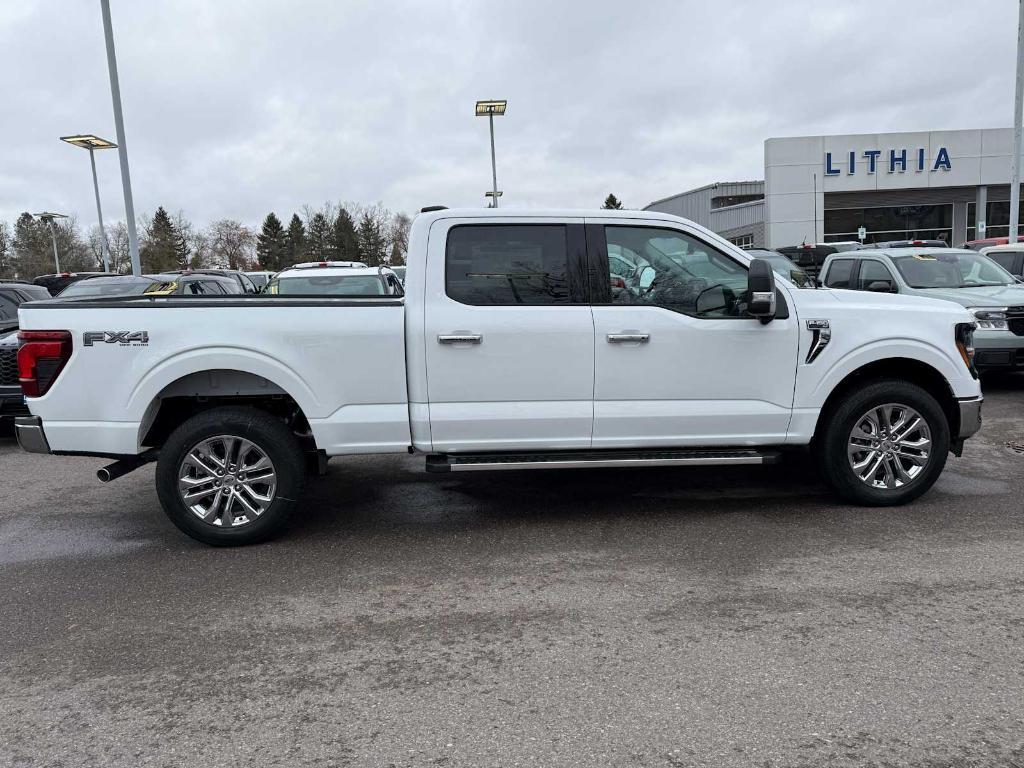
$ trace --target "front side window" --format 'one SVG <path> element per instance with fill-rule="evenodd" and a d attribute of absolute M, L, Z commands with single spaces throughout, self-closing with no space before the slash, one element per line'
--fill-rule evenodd
<path fill-rule="evenodd" d="M 447 297 L 461 303 L 471 305 L 560 305 L 573 303 L 569 288 L 567 232 L 564 225 L 525 225 L 463 225 L 453 227 L 448 234 L 445 261 L 445 283 Z"/>
<path fill-rule="evenodd" d="M 825 286 L 831 288 L 850 288 L 850 280 L 854 263 L 854 259 L 839 259 L 832 262 L 828 270 L 825 280 Z"/>
<path fill-rule="evenodd" d="M 747 300 L 747 268 L 695 238 L 675 230 L 648 227 L 604 226 L 608 252 L 612 303 L 658 306 L 692 316 L 706 318 L 739 317 L 745 315 Z M 632 273 L 625 277 L 617 273 L 616 257 L 634 265 Z"/>
<path fill-rule="evenodd" d="M 872 284 L 882 282 L 888 284 L 888 290 L 892 291 L 895 287 L 895 283 L 893 277 L 886 266 L 879 261 L 871 260 L 862 260 L 856 284 L 857 290 L 868 291 Z"/>

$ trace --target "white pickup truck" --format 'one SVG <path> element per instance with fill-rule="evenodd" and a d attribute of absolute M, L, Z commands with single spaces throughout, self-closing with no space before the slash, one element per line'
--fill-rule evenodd
<path fill-rule="evenodd" d="M 549 212 L 425 209 L 412 224 L 404 296 L 134 297 L 37 302 L 22 307 L 19 375 L 31 414 L 15 423 L 19 442 L 27 451 L 115 458 L 98 473 L 106 481 L 155 459 L 157 492 L 170 519 L 189 536 L 211 544 L 242 544 L 277 533 L 298 501 L 307 472 L 333 455 L 407 452 L 425 454 L 428 471 L 770 463 L 785 449 L 811 446 L 829 483 L 841 496 L 861 504 L 890 505 L 911 500 L 930 488 L 947 461 L 980 426 L 981 392 L 972 361 L 973 315 L 950 302 L 895 295 L 797 287 L 722 238 L 683 219 L 650 211 Z"/>

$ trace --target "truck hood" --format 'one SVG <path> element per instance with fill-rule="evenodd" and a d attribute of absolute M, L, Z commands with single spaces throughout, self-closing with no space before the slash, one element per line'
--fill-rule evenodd
<path fill-rule="evenodd" d="M 853 290 L 825 288 L 813 292 L 817 294 L 827 293 L 843 304 L 855 306 L 868 311 L 926 311 L 932 314 L 939 312 L 956 315 L 965 315 L 964 305 L 956 306 L 946 300 L 918 295 L 879 293 Z M 1020 299 L 1024 303 L 1024 295 Z"/>
<path fill-rule="evenodd" d="M 917 289 L 917 295 L 956 302 L 965 307 L 1017 306 L 1024 305 L 1024 286 L 995 286 L 983 287 L 979 286 L 970 288 L 945 288 Z"/>

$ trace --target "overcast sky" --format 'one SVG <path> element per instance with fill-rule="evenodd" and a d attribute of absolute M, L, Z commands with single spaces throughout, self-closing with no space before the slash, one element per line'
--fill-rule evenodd
<path fill-rule="evenodd" d="M 1011 126 L 1017 5 L 1011 0 L 865 2 L 861 0 L 718 1 L 561 0 L 374 2 L 339 0 L 111 0 L 136 211 L 182 210 L 197 224 L 228 216 L 256 226 L 270 209 L 285 218 L 305 204 L 352 200 L 413 212 L 424 205 L 479 206 L 491 184 L 487 120 L 472 117 L 476 98 L 507 98 L 508 114 L 496 120 L 498 177 L 507 207 L 596 207 L 612 191 L 631 208 L 710 181 L 763 179 L 763 140 L 775 136 Z M 71 132 L 91 132 L 115 138 L 98 0 L 3 0 L 0 4 L 0 218 L 11 222 L 22 210 L 73 212 L 86 227 L 96 222 L 87 153 L 56 140 Z M 124 217 L 116 151 L 96 154 L 107 220 Z"/>

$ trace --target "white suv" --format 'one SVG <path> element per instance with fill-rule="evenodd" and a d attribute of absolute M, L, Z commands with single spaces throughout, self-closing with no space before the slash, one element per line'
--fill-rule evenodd
<path fill-rule="evenodd" d="M 265 293 L 272 295 L 293 296 L 404 296 L 401 279 L 388 267 L 368 267 L 359 262 L 336 262 L 298 264 L 277 274 L 268 282 Z"/>

